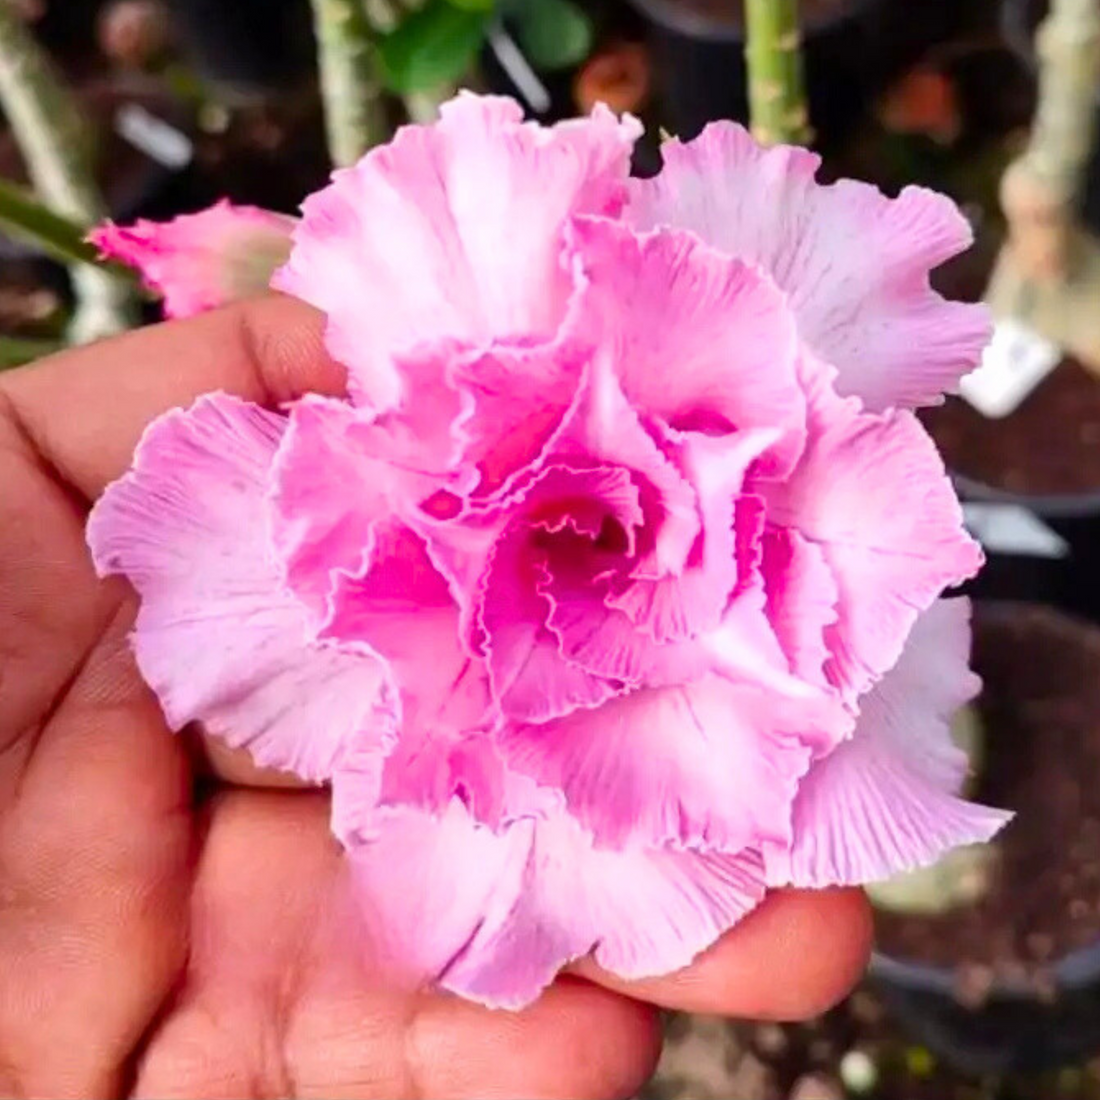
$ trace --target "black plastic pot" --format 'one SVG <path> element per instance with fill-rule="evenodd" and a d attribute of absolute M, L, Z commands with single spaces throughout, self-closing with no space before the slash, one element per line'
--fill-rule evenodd
<path fill-rule="evenodd" d="M 951 968 L 901 959 L 875 951 L 867 975 L 900 1027 L 943 1062 L 974 1078 L 989 1074 L 1038 1073 L 1086 1060 L 1100 1051 L 1100 941 L 1051 961 L 1041 988 L 1023 978 L 998 978 L 980 1005 L 972 1008 L 959 1000 L 955 973 Z M 1022 607 L 1043 603 L 1027 574 L 1016 574 L 1023 587 L 1010 590 L 1011 573 L 1001 574 L 999 598 L 983 601 L 986 616 L 1012 616 Z M 1069 502 L 1050 497 L 1055 511 Z"/>
<path fill-rule="evenodd" d="M 868 974 L 902 1028 L 943 1061 L 970 1075 L 1039 1072 L 1088 1058 L 1100 1049 L 1100 944 L 1068 955 L 1052 967 L 1054 997 L 1042 1001 L 1032 991 L 1006 983 L 996 986 L 981 1009 L 968 1009 L 954 997 L 953 975 L 945 969 L 909 963 L 875 953 Z"/>
<path fill-rule="evenodd" d="M 172 17 L 194 63 L 203 76 L 227 91 L 249 97 L 276 95 L 287 91 L 312 73 L 314 64 L 314 41 L 308 0 L 166 0 Z"/>
<path fill-rule="evenodd" d="M 801 27 L 810 111 L 818 145 L 826 148 L 844 139 L 867 112 L 874 97 L 889 81 L 931 46 L 947 37 L 957 21 L 961 5 L 938 3 L 923 5 L 917 18 L 908 0 L 850 0 L 837 15 L 817 21 L 809 20 Z M 743 120 L 748 116 L 743 29 L 738 20 L 706 16 L 676 0 L 630 0 L 647 17 L 662 102 L 662 123 L 683 139 L 695 136 L 708 121 L 725 118 Z M 731 12 L 739 6 L 730 0 Z"/>
<path fill-rule="evenodd" d="M 961 475 L 952 477 L 961 500 L 965 503 L 1001 504 L 1019 507 L 1030 512 L 1069 544 L 1065 557 L 1051 558 L 1002 553 L 987 546 L 987 564 L 978 576 L 961 590 L 979 600 L 1025 600 L 1043 603 L 1094 622 L 1100 622 L 1100 491 L 1087 494 L 1025 495 L 1000 490 Z"/>

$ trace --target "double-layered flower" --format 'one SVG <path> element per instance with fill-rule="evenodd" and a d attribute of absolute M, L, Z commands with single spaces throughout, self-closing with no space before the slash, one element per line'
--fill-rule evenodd
<path fill-rule="evenodd" d="M 862 183 L 817 184 L 815 156 L 794 148 L 761 149 L 735 124 L 713 124 L 693 143 L 666 142 L 663 171 L 651 181 L 628 178 L 638 124 L 605 111 L 549 129 L 525 123 L 511 101 L 460 96 L 433 127 L 409 127 L 307 199 L 274 286 L 323 310 L 328 351 L 348 369 L 347 399 L 309 396 L 277 412 L 218 394 L 152 424 L 129 472 L 98 503 L 88 533 L 99 570 L 128 575 L 142 598 L 134 639 L 138 662 L 174 728 L 195 720 L 260 761 L 333 786 L 333 826 L 361 886 L 367 929 L 399 967 L 467 996 L 502 1006 L 530 1001 L 566 961 L 591 952 L 606 969 L 631 978 L 681 967 L 758 903 L 770 886 L 864 883 L 935 859 L 950 846 L 989 838 L 1005 816 L 956 798 L 967 764 L 947 733 L 950 714 L 973 694 L 966 601 L 938 598 L 981 564 L 939 457 L 911 410 L 938 400 L 973 365 L 988 334 L 981 308 L 945 302 L 929 288 L 928 270 L 969 244 L 968 226 L 948 199 L 914 187 L 892 200 Z M 178 314 L 231 296 L 226 272 L 253 272 L 284 246 L 291 222 L 226 206 L 167 227 L 105 228 L 99 243 L 141 265 Z"/>

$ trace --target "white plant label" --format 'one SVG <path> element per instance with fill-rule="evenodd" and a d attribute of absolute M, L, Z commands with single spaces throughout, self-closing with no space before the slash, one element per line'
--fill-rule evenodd
<path fill-rule="evenodd" d="M 1017 319 L 1007 318 L 996 322 L 992 338 L 984 352 L 980 366 L 964 377 L 960 383 L 960 394 L 970 405 L 987 418 L 1002 418 L 1013 412 L 1058 363 L 1062 357 L 1061 348 Z"/>
<path fill-rule="evenodd" d="M 1069 544 L 1037 516 L 1021 506 L 1010 504 L 976 502 L 963 505 L 964 521 L 971 534 L 990 552 L 1049 559 L 1065 558 L 1069 552 Z"/>
<path fill-rule="evenodd" d="M 139 104 L 129 103 L 118 108 L 115 119 L 115 126 L 117 133 L 142 153 L 168 169 L 181 170 L 190 163 L 194 154 L 193 144 L 187 136 L 173 126 L 152 114 Z"/>

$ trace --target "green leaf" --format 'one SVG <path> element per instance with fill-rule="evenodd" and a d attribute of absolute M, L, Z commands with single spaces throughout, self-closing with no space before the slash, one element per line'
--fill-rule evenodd
<path fill-rule="evenodd" d="M 489 18 L 489 11 L 467 10 L 455 6 L 448 0 L 429 0 L 426 5 L 403 20 L 395 30 L 380 39 L 379 48 L 386 83 L 391 90 L 400 94 L 431 90 L 461 80 L 476 60 Z"/>
<path fill-rule="evenodd" d="M 466 11 L 483 12 L 492 12 L 496 6 L 497 0 L 446 0 L 450 5 L 458 9 Z"/>
<path fill-rule="evenodd" d="M 593 28 L 589 16 L 572 0 L 525 0 L 524 4 L 517 4 L 511 9 L 518 43 L 527 58 L 536 69 L 553 70 L 573 67 L 585 60 L 591 51 L 593 39 Z"/>
<path fill-rule="evenodd" d="M 77 223 L 50 210 L 26 190 L 0 177 L 0 229 L 10 236 L 39 249 L 66 264 L 76 262 L 97 264 L 97 251 L 84 240 L 87 230 Z"/>
<path fill-rule="evenodd" d="M 9 337 L 0 335 L 0 371 L 21 366 L 60 350 L 65 345 L 59 341 L 46 339 Z"/>

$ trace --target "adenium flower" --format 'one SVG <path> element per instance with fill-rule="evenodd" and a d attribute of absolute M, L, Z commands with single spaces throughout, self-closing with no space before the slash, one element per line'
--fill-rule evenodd
<path fill-rule="evenodd" d="M 1007 816 L 957 798 L 967 762 L 948 737 L 949 716 L 974 694 L 966 601 L 939 597 L 981 564 L 939 457 L 911 410 L 936 401 L 975 363 L 988 332 L 982 308 L 945 302 L 929 289 L 928 270 L 969 244 L 968 225 L 948 199 L 915 187 L 890 200 L 863 183 L 817 184 L 817 157 L 799 148 L 760 149 L 740 126 L 718 122 L 691 143 L 666 142 L 664 170 L 648 182 L 627 176 L 638 123 L 605 110 L 549 129 L 523 122 L 513 101 L 460 95 L 434 126 L 408 127 L 304 202 L 289 257 L 272 284 L 325 312 L 327 348 L 348 370 L 347 400 L 309 396 L 278 412 L 215 393 L 149 427 L 128 474 L 108 489 L 89 522 L 89 540 L 99 572 L 126 574 L 142 597 L 133 641 L 138 662 L 174 728 L 196 720 L 257 760 L 333 786 L 333 831 L 346 848 L 373 941 L 397 970 L 494 1006 L 529 1003 L 567 961 L 586 954 L 628 979 L 678 969 L 756 906 L 770 887 L 867 883 L 934 860 L 951 846 L 989 839 Z M 217 220 L 142 227 L 146 252 L 130 254 L 180 301 L 209 300 L 230 218 L 254 219 L 220 206 Z"/>
<path fill-rule="evenodd" d="M 266 290 L 274 270 L 288 258 L 295 218 L 250 206 L 234 205 L 224 200 L 196 214 L 182 215 L 165 224 L 141 220 L 124 228 L 108 222 L 92 231 L 87 238 L 106 257 L 134 266 L 140 271 L 147 287 L 162 297 L 166 316 L 177 318 L 190 316 Z"/>

